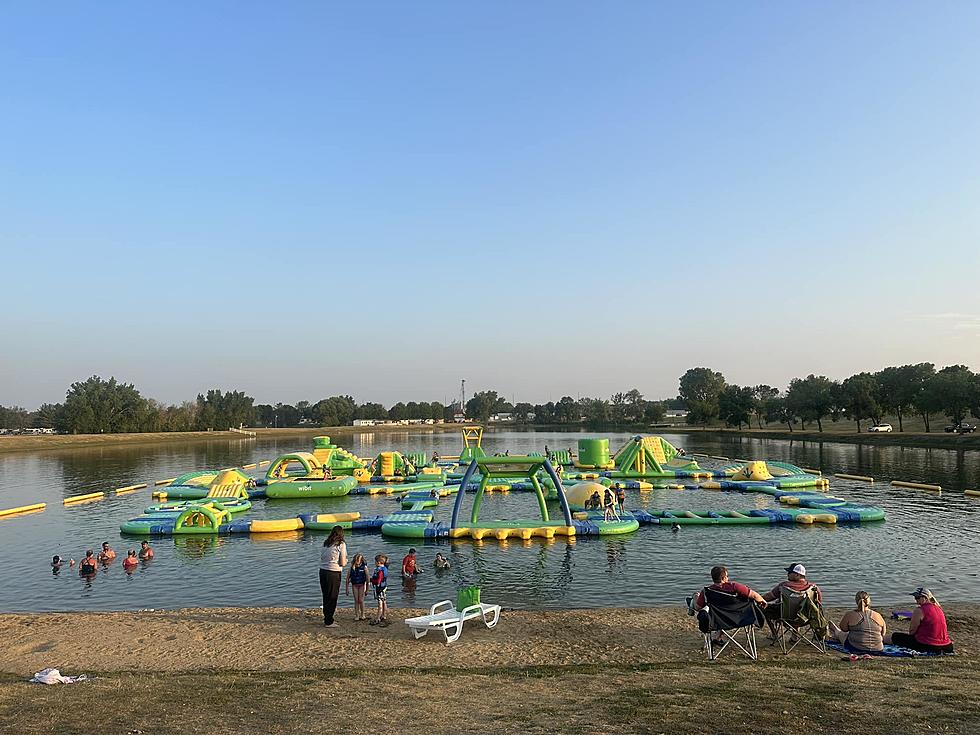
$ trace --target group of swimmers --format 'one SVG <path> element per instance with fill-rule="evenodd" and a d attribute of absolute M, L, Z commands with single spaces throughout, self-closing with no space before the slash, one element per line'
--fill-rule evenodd
<path fill-rule="evenodd" d="M 896 632 L 888 633 L 884 617 L 871 607 L 871 595 L 862 589 L 855 594 L 855 608 L 845 613 L 838 624 L 828 621 L 827 639 L 841 644 L 852 653 L 865 654 L 880 653 L 886 645 L 891 644 L 924 653 L 954 653 L 954 647 L 948 633 L 945 613 L 930 589 L 925 587 L 919 587 L 911 594 L 917 606 L 911 615 L 908 633 Z M 808 580 L 806 567 L 799 562 L 786 567 L 786 578 L 767 592 L 762 594 L 730 579 L 727 568 L 723 566 L 716 566 L 711 569 L 712 582 L 709 588 L 721 591 L 755 603 L 762 609 L 767 620 L 773 623 L 780 619 L 784 590 L 794 593 L 810 593 L 810 597 L 822 610 L 822 593 L 818 585 Z M 702 610 L 707 605 L 703 590 L 693 598 L 693 611 Z"/>
<path fill-rule="evenodd" d="M 78 561 L 78 571 L 81 576 L 94 576 L 97 572 L 99 563 L 106 567 L 117 558 L 117 553 L 111 547 L 108 542 L 103 542 L 100 551 L 97 555 L 90 549 L 86 551 L 84 556 Z M 154 557 L 154 550 L 145 539 L 141 544 L 139 551 L 135 549 L 130 549 L 123 561 L 123 569 L 128 572 L 134 571 L 139 561 L 146 561 Z M 64 565 L 66 561 L 59 555 L 54 555 L 51 563 L 52 571 L 57 574 Z M 66 562 L 70 568 L 74 567 L 76 563 L 75 559 L 70 559 Z"/>
<path fill-rule="evenodd" d="M 384 554 L 377 554 L 374 558 L 374 567 L 370 571 L 365 555 L 357 552 L 352 558 L 344 586 L 346 595 L 354 595 L 354 621 L 367 620 L 365 602 L 369 586 L 373 591 L 377 606 L 377 615 L 370 621 L 371 625 L 388 626 L 387 592 L 389 573 L 388 567 L 389 557 Z M 319 573 L 323 604 L 324 626 L 331 628 L 339 627 L 334 618 L 338 599 L 342 574 L 348 563 L 347 545 L 342 527 L 336 526 L 325 541 L 321 553 Z M 418 563 L 417 550 L 411 547 L 401 562 L 401 575 L 405 581 L 413 580 L 425 571 Z M 450 569 L 450 561 L 439 551 L 435 557 L 433 565 L 437 572 Z"/>

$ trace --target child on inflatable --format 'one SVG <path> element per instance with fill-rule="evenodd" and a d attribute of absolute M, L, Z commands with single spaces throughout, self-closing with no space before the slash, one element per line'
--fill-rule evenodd
<path fill-rule="evenodd" d="M 370 622 L 371 625 L 388 625 L 387 617 L 387 610 L 386 591 L 387 587 L 388 571 L 387 567 L 388 557 L 383 554 L 378 554 L 375 558 L 376 565 L 371 578 L 371 583 L 374 589 L 375 597 L 378 603 L 378 617 Z"/>

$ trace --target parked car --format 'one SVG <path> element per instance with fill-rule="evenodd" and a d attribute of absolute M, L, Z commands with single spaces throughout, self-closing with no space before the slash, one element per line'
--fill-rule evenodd
<path fill-rule="evenodd" d="M 945 433 L 951 433 L 966 434 L 975 432 L 977 427 L 975 425 L 971 425 L 965 422 L 961 422 L 958 424 L 950 425 L 945 427 Z"/>
<path fill-rule="evenodd" d="M 872 426 L 867 430 L 870 432 L 892 432 L 893 430 L 892 425 L 885 423 L 881 424 L 877 424 Z"/>

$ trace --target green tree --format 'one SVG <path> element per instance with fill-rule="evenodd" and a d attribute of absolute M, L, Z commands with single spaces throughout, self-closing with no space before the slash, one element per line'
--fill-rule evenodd
<path fill-rule="evenodd" d="M 67 392 L 59 430 L 71 433 L 112 433 L 137 432 L 142 430 L 142 424 L 146 421 L 149 407 L 147 402 L 133 385 L 120 383 L 112 376 L 108 381 L 93 375 L 87 380 L 73 383 Z"/>
<path fill-rule="evenodd" d="M 355 418 L 361 419 L 382 420 L 388 418 L 388 411 L 381 403 L 364 403 L 357 407 Z"/>
<path fill-rule="evenodd" d="M 763 420 L 767 420 L 767 405 L 770 400 L 778 397 L 779 393 L 778 389 L 765 384 L 754 386 L 753 391 L 754 402 L 753 409 L 759 429 L 763 429 Z"/>
<path fill-rule="evenodd" d="M 55 404 L 45 403 L 40 406 L 34 414 L 33 419 L 33 426 L 36 428 L 56 428 L 61 422 L 61 417 L 65 407 L 61 404 Z"/>
<path fill-rule="evenodd" d="M 705 426 L 719 415 L 719 398 L 725 386 L 725 378 L 721 373 L 703 367 L 689 369 L 679 380 L 679 396 L 685 403 L 689 412 L 687 418 L 689 424 L 701 424 Z"/>
<path fill-rule="evenodd" d="M 256 415 L 253 398 L 240 391 L 232 391 L 224 392 L 219 389 L 209 389 L 206 394 L 199 394 L 197 398 L 197 412 L 198 428 L 202 430 L 216 429 L 223 430 L 244 425 L 250 425 L 255 421 Z"/>
<path fill-rule="evenodd" d="M 605 427 L 609 424 L 611 417 L 611 407 L 609 402 L 600 398 L 592 398 L 586 397 L 580 399 L 577 403 L 576 413 L 579 417 L 584 416 L 587 426 L 592 429 L 601 429 Z"/>
<path fill-rule="evenodd" d="M 836 383 L 825 376 L 816 376 L 812 374 L 803 379 L 794 378 L 790 383 L 786 396 L 787 406 L 804 421 L 817 421 L 818 429 L 822 433 L 822 420 L 833 411 L 837 394 Z"/>
<path fill-rule="evenodd" d="M 480 423 L 487 424 L 490 416 L 500 410 L 500 405 L 505 402 L 499 397 L 496 391 L 479 391 L 466 402 L 466 415 L 471 418 L 477 419 Z"/>
<path fill-rule="evenodd" d="M 754 393 L 751 387 L 741 387 L 733 384 L 729 384 L 724 387 L 719 397 L 719 416 L 730 426 L 734 426 L 740 430 L 743 423 L 749 425 L 754 406 Z"/>
<path fill-rule="evenodd" d="M 858 434 L 861 430 L 861 420 L 870 419 L 875 423 L 879 422 L 881 414 L 881 408 L 876 396 L 877 390 L 877 382 L 873 374 L 866 372 L 862 372 L 846 379 L 841 385 L 844 404 L 848 414 L 856 423 Z"/>
<path fill-rule="evenodd" d="M 11 430 L 16 430 L 26 428 L 32 425 L 33 421 L 32 415 L 25 409 L 17 406 L 9 407 L 0 406 L 0 428 Z"/>
<path fill-rule="evenodd" d="M 514 417 L 516 422 L 524 424 L 528 423 L 530 414 L 534 413 L 534 407 L 532 404 L 525 402 L 518 402 L 514 407 Z"/>
<path fill-rule="evenodd" d="M 928 390 L 932 393 L 942 412 L 949 417 L 954 424 L 960 424 L 970 412 L 978 413 L 977 408 L 980 403 L 980 393 L 978 389 L 977 376 L 967 367 L 963 365 L 953 365 L 939 370 L 933 377 L 928 380 Z"/>
<path fill-rule="evenodd" d="M 666 415 L 666 409 L 662 401 L 642 401 L 643 410 L 642 417 L 643 422 L 649 424 L 655 424 L 663 422 Z"/>

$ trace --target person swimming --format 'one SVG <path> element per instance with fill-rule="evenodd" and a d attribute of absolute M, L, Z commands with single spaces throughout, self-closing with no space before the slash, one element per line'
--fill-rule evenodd
<path fill-rule="evenodd" d="M 138 559 L 136 549 L 129 549 L 127 557 L 123 561 L 123 568 L 128 572 L 134 570 L 138 565 Z"/>
<path fill-rule="evenodd" d="M 433 566 L 437 570 L 442 570 L 449 569 L 451 565 L 449 561 L 441 552 L 437 552 L 435 557 Z"/>
<path fill-rule="evenodd" d="M 101 551 L 97 560 L 103 563 L 108 563 L 112 561 L 116 558 L 117 554 L 110 546 L 108 542 L 103 542 Z"/>
<path fill-rule="evenodd" d="M 60 555 L 54 555 L 51 563 L 52 571 L 56 573 L 60 570 L 64 563 L 64 561 Z M 69 567 L 73 567 L 75 563 L 75 559 L 70 559 L 68 563 Z"/>
<path fill-rule="evenodd" d="M 79 563 L 79 574 L 84 575 L 94 575 L 97 571 L 97 560 L 92 550 L 87 550 L 83 559 Z"/>
<path fill-rule="evenodd" d="M 680 526 L 678 523 L 674 522 L 671 526 L 671 532 L 677 534 L 680 530 Z"/>
<path fill-rule="evenodd" d="M 139 559 L 144 560 L 148 560 L 153 558 L 155 554 L 151 546 L 145 540 L 141 542 L 141 547 L 139 553 Z"/>

